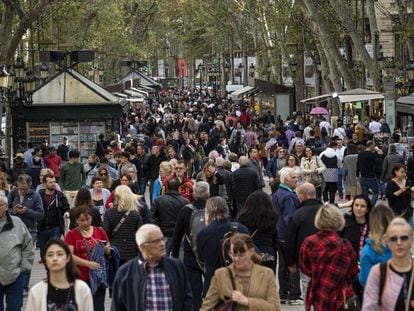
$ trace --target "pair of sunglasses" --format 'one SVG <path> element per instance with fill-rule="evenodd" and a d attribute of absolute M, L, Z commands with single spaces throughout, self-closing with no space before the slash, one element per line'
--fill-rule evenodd
<path fill-rule="evenodd" d="M 388 238 L 388 241 L 394 243 L 395 243 L 399 240 L 398 239 L 402 242 L 405 242 L 409 240 L 411 238 L 407 235 L 403 235 L 401 236 L 392 236 Z"/>

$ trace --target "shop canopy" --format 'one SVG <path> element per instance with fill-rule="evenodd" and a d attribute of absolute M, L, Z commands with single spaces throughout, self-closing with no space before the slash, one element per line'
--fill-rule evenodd
<path fill-rule="evenodd" d="M 333 94 L 324 94 L 322 95 L 321 95 L 305 99 L 299 101 L 302 103 L 313 102 L 315 102 L 324 101 L 333 96 L 331 95 Z"/>
<path fill-rule="evenodd" d="M 246 95 L 247 96 L 250 94 L 255 92 L 256 90 L 256 88 L 251 86 L 246 86 L 242 88 L 238 90 L 237 90 L 232 93 L 231 94 L 233 100 L 236 100 Z"/>
<path fill-rule="evenodd" d="M 364 89 L 358 88 L 356 89 L 348 90 L 343 92 L 337 93 L 339 99 L 341 103 L 354 102 L 362 101 L 366 101 L 378 99 L 384 99 L 384 95 L 382 93 Z"/>
<path fill-rule="evenodd" d="M 412 94 L 398 98 L 396 102 L 396 111 L 399 112 L 407 114 L 414 114 L 414 93 L 412 93 Z"/>

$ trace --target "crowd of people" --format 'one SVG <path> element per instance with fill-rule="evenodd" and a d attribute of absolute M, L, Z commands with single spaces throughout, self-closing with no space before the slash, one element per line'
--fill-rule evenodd
<path fill-rule="evenodd" d="M 267 112 L 260 116 L 246 100 L 235 102 L 206 90 L 162 90 L 156 98 L 140 106 L 135 106 L 124 116 L 122 129 L 111 136 L 99 135 L 95 151 L 84 162 L 65 136 L 61 145 L 54 147 L 29 145 L 26 150 L 19 150 L 10 169 L 0 165 L 0 250 L 0 286 L 0 310 L 21 310 L 24 296 L 28 294 L 27 310 L 104 310 L 107 288 L 112 300 L 112 310 L 211 310 L 230 304 L 238 310 L 280 310 L 282 304 L 303 305 L 306 310 L 342 310 L 350 304 L 363 303 L 364 309 L 375 310 L 381 306 L 397 310 L 403 306 L 414 309 L 412 294 L 412 264 L 409 252 L 412 241 L 413 214 L 411 204 L 414 181 L 414 160 L 411 147 L 401 143 L 398 131 L 391 132 L 384 120 L 374 117 L 352 125 L 339 122 L 334 126 L 323 116 L 313 117 L 296 112 L 284 120 Z M 28 290 L 36 243 L 47 272 L 47 279 Z"/>

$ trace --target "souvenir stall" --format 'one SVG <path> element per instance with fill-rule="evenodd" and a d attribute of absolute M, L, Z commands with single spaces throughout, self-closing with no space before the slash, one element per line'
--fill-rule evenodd
<path fill-rule="evenodd" d="M 103 133 L 108 137 L 111 133 L 119 131 L 123 108 L 128 105 L 112 94 L 72 69 L 67 69 L 57 74 L 33 93 L 33 106 L 13 113 L 12 123 L 26 125 L 19 128 L 13 126 L 14 135 L 22 135 L 26 141 L 38 144 L 45 140 L 52 146 L 56 147 L 61 144 L 65 135 L 73 148 L 79 149 L 82 158 L 86 158 L 88 154 L 94 152 L 99 134 Z"/>

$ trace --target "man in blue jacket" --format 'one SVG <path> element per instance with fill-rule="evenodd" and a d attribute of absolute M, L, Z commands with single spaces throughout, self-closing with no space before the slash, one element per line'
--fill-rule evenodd
<path fill-rule="evenodd" d="M 286 261 L 286 257 L 284 252 L 285 246 L 285 241 L 288 224 L 299 205 L 299 202 L 296 194 L 294 191 L 297 186 L 297 181 L 298 177 L 294 168 L 286 167 L 280 170 L 280 181 L 281 183 L 278 189 L 272 196 L 272 202 L 279 215 L 279 219 L 277 224 L 278 240 L 279 265 L 278 274 L 279 282 L 280 286 L 279 291 L 281 303 L 298 304 L 303 304 L 303 300 L 301 298 L 300 281 L 299 272 L 290 273 Z"/>
<path fill-rule="evenodd" d="M 192 295 L 186 271 L 182 262 L 174 258 L 166 257 L 166 240 L 159 227 L 152 224 L 147 224 L 140 227 L 136 234 L 136 238 L 137 244 L 141 252 L 142 257 L 130 260 L 119 269 L 115 278 L 113 286 L 113 295 L 111 309 L 113 311 L 150 311 L 161 310 L 184 311 L 193 311 Z"/>
<path fill-rule="evenodd" d="M 28 174 L 20 174 L 17 179 L 17 183 L 18 187 L 10 191 L 8 198 L 8 210 L 11 215 L 20 218 L 27 228 L 31 235 L 33 244 L 34 246 L 37 238 L 38 223 L 42 221 L 44 214 L 42 201 L 38 193 L 31 189 L 32 179 Z M 28 293 L 31 271 L 24 271 L 24 283 L 25 295 Z"/>

